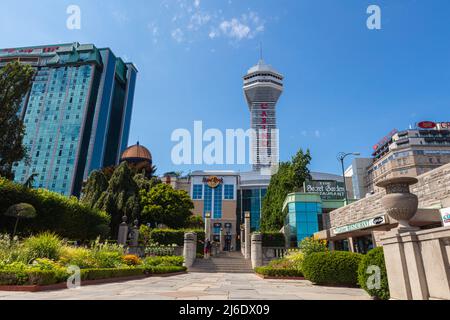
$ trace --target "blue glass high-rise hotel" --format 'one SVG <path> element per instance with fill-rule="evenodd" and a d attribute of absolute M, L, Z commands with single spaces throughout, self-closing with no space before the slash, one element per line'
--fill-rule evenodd
<path fill-rule="evenodd" d="M 15 60 L 32 66 L 36 71 L 31 89 L 22 102 L 20 113 L 26 127 L 24 143 L 27 148 L 30 159 L 29 163 L 21 162 L 14 166 L 15 181 L 23 182 L 35 173 L 35 187 L 44 188 L 67 195 L 79 195 L 83 181 L 92 170 L 117 164 L 121 153 L 127 148 L 137 72 L 133 64 L 124 62 L 115 56 L 109 48 L 100 49 L 91 44 L 70 43 L 66 44 L 7 49 L 0 49 L 0 67 Z"/>

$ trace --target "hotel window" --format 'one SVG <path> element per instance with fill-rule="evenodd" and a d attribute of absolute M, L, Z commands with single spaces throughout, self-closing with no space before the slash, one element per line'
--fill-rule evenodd
<path fill-rule="evenodd" d="M 224 186 L 220 185 L 214 189 L 214 211 L 213 218 L 216 219 L 221 219 L 222 217 L 222 203 L 223 191 L 223 187 Z"/>
<path fill-rule="evenodd" d="M 212 211 L 212 191 L 213 189 L 206 185 L 205 184 L 204 199 L 204 209 L 203 216 L 204 214 L 204 217 L 207 212 L 211 213 Z"/>
<path fill-rule="evenodd" d="M 234 185 L 225 185 L 224 188 L 224 199 L 227 200 L 234 200 Z"/>
<path fill-rule="evenodd" d="M 193 200 L 201 200 L 203 196 L 203 185 L 194 185 L 193 188 Z"/>

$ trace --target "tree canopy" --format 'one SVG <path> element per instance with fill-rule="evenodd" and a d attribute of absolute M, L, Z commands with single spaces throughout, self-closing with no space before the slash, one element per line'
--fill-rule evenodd
<path fill-rule="evenodd" d="M 293 192 L 297 192 L 301 190 L 305 181 L 311 179 L 311 176 L 308 167 L 311 161 L 310 151 L 299 150 L 290 162 L 284 162 L 280 163 L 278 172 L 272 176 L 266 195 L 263 200 L 262 210 L 261 227 L 261 231 L 278 231 L 284 226 L 286 214 L 282 210 L 284 202 L 288 194 Z"/>
<path fill-rule="evenodd" d="M 140 196 L 142 209 L 141 218 L 143 223 L 154 223 L 163 224 L 171 228 L 181 228 L 186 226 L 190 221 L 192 214 L 191 210 L 194 209 L 194 205 L 188 194 L 184 191 L 173 189 L 170 185 L 162 184 L 158 184 L 149 191 L 141 190 Z"/>
<path fill-rule="evenodd" d="M 0 175 L 8 179 L 13 180 L 14 176 L 12 172 L 13 163 L 23 160 L 27 154 L 25 146 L 23 144 L 23 139 L 25 132 L 25 128 L 19 114 L 19 109 L 24 97 L 31 87 L 34 71 L 31 66 L 21 64 L 15 61 L 0 69 Z"/>

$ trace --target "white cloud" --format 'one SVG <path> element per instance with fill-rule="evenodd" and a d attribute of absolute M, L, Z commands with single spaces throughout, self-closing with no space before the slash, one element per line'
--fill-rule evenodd
<path fill-rule="evenodd" d="M 234 18 L 229 21 L 224 21 L 220 24 L 220 28 L 223 33 L 224 34 L 229 37 L 238 39 L 239 40 L 249 37 L 251 30 L 249 26 L 242 23 L 238 20 Z"/>
<path fill-rule="evenodd" d="M 160 37 L 164 34 L 169 34 L 177 42 L 192 43 L 204 39 L 208 39 L 213 40 L 221 38 L 226 38 L 230 39 L 234 42 L 252 39 L 259 34 L 265 31 L 265 21 L 258 13 L 249 9 L 240 15 L 234 16 L 228 16 L 225 10 L 219 9 L 207 9 L 203 8 L 201 0 L 162 0 L 161 6 L 166 9 L 170 17 L 168 22 L 158 21 L 159 30 L 153 26 L 148 28 L 154 40 Z"/>
<path fill-rule="evenodd" d="M 251 39 L 255 37 L 259 33 L 263 32 L 265 28 L 264 23 L 257 13 L 252 11 L 247 14 L 243 14 L 240 19 L 235 17 L 229 20 L 222 21 L 219 27 L 223 35 L 238 40 L 247 39 Z"/>
<path fill-rule="evenodd" d="M 176 28 L 178 29 L 173 30 L 171 34 L 172 37 L 176 42 L 180 43 L 184 41 L 184 33 L 180 28 Z"/>
<path fill-rule="evenodd" d="M 204 25 L 209 23 L 210 22 L 212 18 L 210 14 L 201 12 L 195 12 L 190 18 L 190 22 L 188 26 L 189 29 L 192 29 L 197 30 Z"/>

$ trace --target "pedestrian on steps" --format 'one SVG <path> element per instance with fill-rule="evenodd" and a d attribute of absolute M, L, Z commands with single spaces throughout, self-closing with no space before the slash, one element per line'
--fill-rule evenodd
<path fill-rule="evenodd" d="M 211 243 L 209 239 L 208 238 L 205 242 L 204 249 L 204 257 L 205 259 L 209 259 L 211 250 Z"/>

